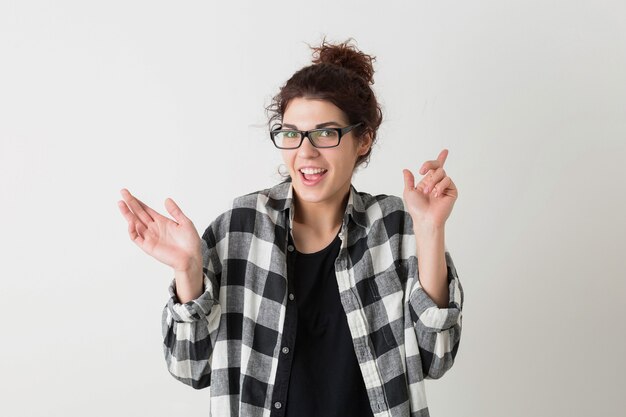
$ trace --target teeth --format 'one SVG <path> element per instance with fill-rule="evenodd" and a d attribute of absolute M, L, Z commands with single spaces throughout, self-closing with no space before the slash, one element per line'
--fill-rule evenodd
<path fill-rule="evenodd" d="M 300 169 L 301 172 L 308 175 L 313 174 L 321 173 L 326 171 L 326 169 L 311 169 L 307 168 L 305 169 Z"/>

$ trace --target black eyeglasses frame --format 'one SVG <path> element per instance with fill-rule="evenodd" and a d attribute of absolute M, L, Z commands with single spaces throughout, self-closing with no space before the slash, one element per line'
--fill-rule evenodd
<path fill-rule="evenodd" d="M 270 131 L 270 138 L 275 146 L 279 149 L 298 149 L 302 144 L 305 138 L 306 137 L 314 147 L 319 148 L 331 148 L 339 146 L 341 142 L 342 137 L 356 127 L 364 123 L 360 122 L 355 124 L 340 128 L 333 127 L 319 128 L 306 131 L 301 131 L 293 129 L 283 129 L 279 128 Z M 313 142 L 309 136 L 309 133 L 317 131 L 326 130 L 330 130 L 328 129 L 335 130 L 338 134 L 338 139 L 336 145 L 328 146 L 318 146 Z M 281 147 L 276 144 L 274 137 L 277 133 L 287 131 L 300 133 L 301 137 L 300 143 L 295 147 Z"/>

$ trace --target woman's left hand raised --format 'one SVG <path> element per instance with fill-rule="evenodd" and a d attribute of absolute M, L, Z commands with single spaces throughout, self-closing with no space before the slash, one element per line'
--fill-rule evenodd
<path fill-rule="evenodd" d="M 411 171 L 407 169 L 403 170 L 405 185 L 403 196 L 407 209 L 413 220 L 414 226 L 426 225 L 434 227 L 443 227 L 451 212 L 458 195 L 458 191 L 451 178 L 447 176 L 443 168 L 448 153 L 448 149 L 443 149 L 436 160 L 425 161 L 419 171 L 420 174 L 425 175 L 415 187 L 414 183 L 415 179 Z"/>

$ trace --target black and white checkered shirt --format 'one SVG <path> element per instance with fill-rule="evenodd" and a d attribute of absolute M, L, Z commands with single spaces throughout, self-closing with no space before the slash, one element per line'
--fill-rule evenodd
<path fill-rule="evenodd" d="M 281 341 L 288 303 L 294 302 L 294 294 L 289 292 L 287 258 L 294 248 L 287 243 L 293 220 L 293 187 L 289 179 L 272 187 L 235 198 L 230 209 L 222 213 L 211 223 L 202 236 L 204 293 L 196 299 L 181 305 L 176 295 L 175 279 L 169 285 L 170 298 L 163 309 L 162 322 L 165 358 L 169 372 L 178 380 L 197 389 L 209 387 L 210 415 L 214 417 L 251 416 L 280 416 L 284 409 L 280 402 L 272 402 L 277 366 L 284 352 Z M 357 191 L 352 185 L 340 233 L 342 244 L 335 266 L 337 282 L 357 358 L 373 412 L 376 417 L 413 417 L 429 415 L 424 384 L 424 378 L 438 379 L 452 366 L 459 346 L 462 322 L 463 290 L 449 252 L 445 251 L 449 288 L 449 306 L 440 309 L 419 284 L 415 239 L 412 220 L 405 208 L 402 198 L 390 195 L 372 195 Z"/>

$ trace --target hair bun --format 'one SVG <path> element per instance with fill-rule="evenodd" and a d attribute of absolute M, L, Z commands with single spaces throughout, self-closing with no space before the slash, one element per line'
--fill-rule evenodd
<path fill-rule="evenodd" d="M 368 55 L 360 51 L 354 45 L 350 45 L 349 41 L 354 39 L 350 38 L 343 43 L 335 44 L 328 43 L 324 38 L 320 46 L 310 48 L 314 50 L 312 63 L 317 64 L 323 64 L 323 63 L 340 66 L 349 70 L 355 73 L 367 83 L 374 84 L 373 77 L 374 71 L 372 63 L 377 57 Z"/>

